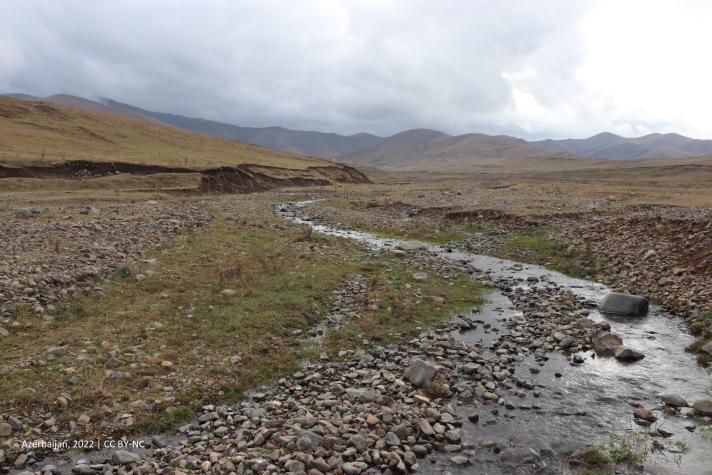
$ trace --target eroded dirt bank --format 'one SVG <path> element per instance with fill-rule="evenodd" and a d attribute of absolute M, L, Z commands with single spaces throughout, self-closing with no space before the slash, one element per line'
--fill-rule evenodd
<path fill-rule="evenodd" d="M 203 192 L 240 193 L 260 191 L 281 187 L 298 186 L 322 186 L 334 183 L 369 183 L 368 178 L 356 169 L 348 166 L 330 166 L 308 167 L 303 170 L 295 169 L 284 169 L 248 164 L 235 166 L 204 169 L 197 169 L 116 162 L 96 162 L 76 160 L 64 162 L 53 166 L 13 167 L 0 165 L 0 178 L 65 178 L 76 179 L 124 174 L 141 176 L 159 174 L 200 174 L 201 180 L 200 185 L 196 191 Z"/>

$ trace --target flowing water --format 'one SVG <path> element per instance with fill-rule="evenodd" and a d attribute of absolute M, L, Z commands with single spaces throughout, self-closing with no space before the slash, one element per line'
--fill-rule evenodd
<path fill-rule="evenodd" d="M 448 453 L 433 457 L 422 470 L 426 473 L 440 473 L 446 470 L 453 473 L 559 473 L 561 460 L 574 450 L 592 442 L 607 443 L 611 434 L 628 438 L 631 433 L 645 434 L 646 429 L 633 423 L 633 408 L 641 404 L 649 408 L 661 407 L 660 394 L 668 392 L 680 393 L 690 404 L 696 399 L 709 398 L 712 393 L 712 378 L 685 349 L 692 340 L 681 322 L 652 305 L 647 316 L 635 319 L 605 317 L 625 344 L 642 352 L 646 358 L 634 363 L 623 363 L 613 358 L 594 358 L 591 352 L 583 352 L 584 364 L 572 366 L 566 356 L 557 352 L 547 353 L 545 360 L 528 356 L 518 364 L 515 376 L 536 386 L 535 391 L 517 397 L 506 412 L 501 407 L 483 406 L 480 410 L 481 418 L 479 424 L 465 423 L 463 429 L 470 440 L 498 439 L 521 448 L 520 453 L 496 454 L 496 450 L 475 448 L 471 455 L 472 465 L 460 469 L 450 463 Z M 310 201 L 278 207 L 278 212 L 287 219 L 311 226 L 316 232 L 353 239 L 376 249 L 386 250 L 401 247 L 422 247 L 435 256 L 465 264 L 496 279 L 511 282 L 512 286 L 526 289 L 555 285 L 570 290 L 573 294 L 598 302 L 611 290 L 596 282 L 572 278 L 540 266 L 523 264 L 488 256 L 450 250 L 440 246 L 383 238 L 364 232 L 337 228 L 303 218 L 303 209 Z M 712 474 L 712 441 L 703 437 L 689 417 L 661 417 L 649 430 L 660 428 L 674 435 L 665 441 L 669 450 L 649 454 L 645 464 L 646 473 Z M 479 311 L 466 317 L 480 323 L 475 330 L 453 331 L 453 336 L 461 342 L 487 346 L 508 330 L 502 326 L 505 320 L 521 316 L 507 296 L 494 291 Z M 532 457 L 529 464 L 506 464 L 507 460 L 521 461 L 531 447 L 540 457 Z M 602 321 L 602 316 L 593 308 L 589 318 Z M 472 408 L 464 405 L 459 408 L 464 415 L 472 412 Z"/>

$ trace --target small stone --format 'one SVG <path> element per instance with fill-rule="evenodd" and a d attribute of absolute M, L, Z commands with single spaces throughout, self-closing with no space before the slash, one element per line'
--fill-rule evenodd
<path fill-rule="evenodd" d="M 669 406 L 676 407 L 685 407 L 689 406 L 688 402 L 677 393 L 668 393 L 662 395 L 662 399 L 665 404 Z"/>
<path fill-rule="evenodd" d="M 630 348 L 623 346 L 621 346 L 615 349 L 615 358 L 622 361 L 637 361 L 644 358 L 643 354 L 637 351 Z"/>
<path fill-rule="evenodd" d="M 656 422 L 657 418 L 650 410 L 644 407 L 640 406 L 634 412 L 634 416 L 635 418 L 650 422 Z"/>
<path fill-rule="evenodd" d="M 385 437 L 386 443 L 390 446 L 397 446 L 401 443 L 400 439 L 396 433 L 389 431 L 386 435 L 386 439 Z"/>
<path fill-rule="evenodd" d="M 0 424 L 0 437 L 6 437 L 11 435 L 13 431 L 13 430 L 9 423 L 3 422 L 1 423 Z"/>
<path fill-rule="evenodd" d="M 469 465 L 471 462 L 469 458 L 459 455 L 451 457 L 450 456 L 450 461 L 454 464 L 460 466 L 462 466 Z"/>
<path fill-rule="evenodd" d="M 424 435 L 431 436 L 435 434 L 434 430 L 430 424 L 426 419 L 419 418 L 417 422 L 418 426 L 420 430 Z"/>
<path fill-rule="evenodd" d="M 112 463 L 120 465 L 127 465 L 138 462 L 140 458 L 138 455 L 124 450 L 118 450 L 112 454 Z"/>

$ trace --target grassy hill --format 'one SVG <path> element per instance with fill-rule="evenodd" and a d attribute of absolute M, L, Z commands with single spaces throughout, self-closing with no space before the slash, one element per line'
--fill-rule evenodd
<path fill-rule="evenodd" d="M 112 162 L 117 161 L 138 164 L 188 168 L 198 170 L 226 166 L 249 164 L 287 169 L 305 170 L 311 167 L 343 167 L 331 162 L 269 149 L 233 140 L 229 140 L 195 133 L 138 119 L 100 111 L 82 109 L 54 103 L 20 100 L 10 97 L 0 97 L 0 164 L 15 166 L 46 165 L 74 160 L 82 160 L 98 162 Z"/>

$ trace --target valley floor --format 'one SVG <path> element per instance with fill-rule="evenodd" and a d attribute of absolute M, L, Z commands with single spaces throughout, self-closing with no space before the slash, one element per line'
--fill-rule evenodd
<path fill-rule="evenodd" d="M 245 195 L 175 195 L 141 192 L 0 193 L 0 253 L 7 257 L 0 265 L 0 468 L 39 471 L 47 464 L 76 473 L 125 472 L 136 466 L 141 473 L 230 472 L 360 473 L 371 467 L 386 472 L 480 469 L 559 472 L 565 454 L 577 471 L 636 470 L 645 457 L 641 452 L 620 453 L 626 442 L 582 455 L 575 443 L 568 447 L 517 446 L 482 429 L 479 438 L 469 439 L 478 418 L 502 422 L 496 412 L 521 395 L 532 410 L 526 378 L 517 373 L 517 357 L 532 340 L 543 339 L 533 355 L 591 350 L 592 321 L 584 321 L 595 301 L 570 297 L 560 285 L 522 295 L 491 275 L 476 273 L 464 262 L 445 260 L 417 246 L 383 253 L 343 238 L 326 236 L 276 215 L 280 203 L 317 199 L 299 212 L 310 221 L 367 231 L 383 238 L 403 238 L 535 264 L 604 283 L 623 291 L 646 295 L 669 312 L 682 317 L 698 339 L 690 345 L 702 365 L 710 360 L 712 319 L 712 198 L 699 189 L 525 180 L 444 180 L 316 188 Z M 23 448 L 22 441 L 110 440 L 164 434 L 148 440 L 151 450 L 93 452 L 57 458 L 47 450 Z M 495 287 L 511 302 L 501 311 L 550 315 L 546 324 L 510 321 L 496 330 L 472 317 L 453 322 L 451 315 L 479 308 Z M 451 334 L 462 327 L 483 325 L 487 336 L 474 349 Z M 655 413 L 692 421 L 692 410 L 659 406 Z M 410 368 L 414 359 L 437 363 L 437 367 Z M 564 348 L 556 332 L 572 339 Z M 492 356 L 482 356 L 492 343 L 496 349 Z M 432 371 L 424 385 L 417 376 Z M 698 419 L 701 434 L 708 422 Z"/>

